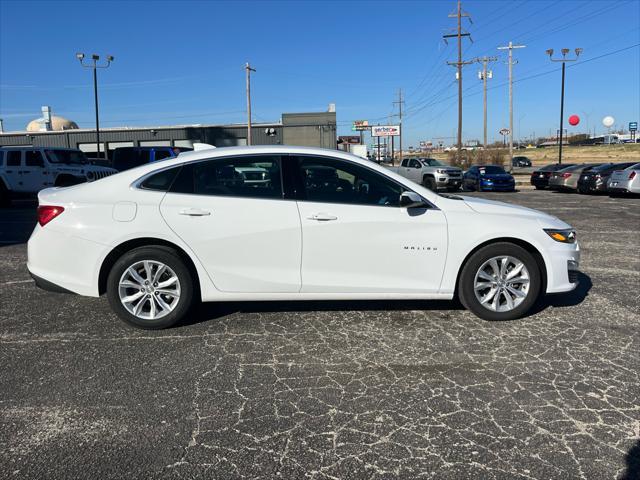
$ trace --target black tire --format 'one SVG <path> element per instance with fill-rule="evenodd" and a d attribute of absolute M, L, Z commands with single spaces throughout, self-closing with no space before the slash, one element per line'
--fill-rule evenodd
<path fill-rule="evenodd" d="M 0 180 L 0 207 L 7 207 L 11 206 L 11 198 L 9 192 L 5 186 L 3 181 Z"/>
<path fill-rule="evenodd" d="M 122 320 L 131 325 L 143 329 L 159 329 L 171 327 L 184 319 L 194 304 L 194 280 L 190 271 L 178 254 L 173 249 L 163 246 L 146 246 L 137 248 L 126 253 L 117 260 L 111 269 L 107 281 L 107 295 L 111 308 Z M 163 317 L 153 320 L 139 318 L 128 311 L 121 302 L 119 296 L 119 281 L 124 272 L 132 265 L 143 260 L 150 260 L 163 263 L 173 270 L 178 278 L 180 285 L 180 296 L 174 309 Z"/>
<path fill-rule="evenodd" d="M 432 177 L 425 176 L 423 179 L 423 186 L 428 189 L 433 191 L 437 191 L 437 185 L 435 179 Z"/>
<path fill-rule="evenodd" d="M 542 281 L 539 267 L 533 256 L 520 246 L 507 242 L 498 242 L 481 248 L 470 257 L 465 264 L 460 274 L 458 285 L 458 295 L 461 302 L 465 307 L 477 316 L 485 320 L 496 321 L 512 320 L 523 316 L 529 311 L 536 301 L 540 293 Z M 529 289 L 525 298 L 518 306 L 508 312 L 497 312 L 483 306 L 475 295 L 474 288 L 475 276 L 482 264 L 493 257 L 507 255 L 515 258 L 523 262 L 529 273 Z"/>
<path fill-rule="evenodd" d="M 538 190 L 542 190 L 546 187 L 535 185 L 535 189 Z"/>

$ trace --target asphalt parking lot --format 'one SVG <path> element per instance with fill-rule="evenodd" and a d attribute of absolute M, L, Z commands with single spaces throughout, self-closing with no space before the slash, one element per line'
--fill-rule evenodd
<path fill-rule="evenodd" d="M 497 323 L 484 322 L 449 302 L 308 302 L 205 305 L 186 326 L 158 332 L 133 330 L 110 313 L 106 300 L 48 293 L 36 289 L 26 270 L 26 242 L 35 221 L 34 206 L 28 203 L 0 211 L 0 478 L 351 478 L 474 478 L 569 479 L 640 478 L 640 199 L 525 191 L 516 193 L 476 194 L 548 211 L 577 227 L 583 254 L 579 289 L 571 294 L 547 299 L 528 319 Z"/>

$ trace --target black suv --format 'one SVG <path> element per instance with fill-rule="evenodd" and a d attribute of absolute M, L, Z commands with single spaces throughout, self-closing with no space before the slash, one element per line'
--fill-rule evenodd
<path fill-rule="evenodd" d="M 533 166 L 531 161 L 528 157 L 522 156 L 514 156 L 512 159 L 512 166 L 515 167 L 529 167 Z"/>

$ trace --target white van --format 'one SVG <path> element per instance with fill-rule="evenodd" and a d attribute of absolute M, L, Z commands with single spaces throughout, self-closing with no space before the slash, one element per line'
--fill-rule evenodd
<path fill-rule="evenodd" d="M 56 186 L 68 186 L 89 181 L 93 181 L 113 174 L 118 172 L 111 168 L 92 165 L 82 151 L 75 149 L 51 147 L 0 147 L 0 206 L 9 205 L 12 198 L 28 197 L 33 196 L 45 188 Z"/>

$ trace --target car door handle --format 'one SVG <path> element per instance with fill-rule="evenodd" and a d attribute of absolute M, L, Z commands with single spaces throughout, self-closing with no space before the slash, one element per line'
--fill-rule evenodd
<path fill-rule="evenodd" d="M 195 208 L 187 208 L 189 209 L 184 209 L 179 212 L 180 215 L 193 216 L 207 216 L 211 215 L 211 212 L 206 210 Z"/>
<path fill-rule="evenodd" d="M 330 221 L 337 220 L 337 217 L 335 216 L 324 213 L 319 213 L 317 214 L 311 215 L 311 216 L 307 218 L 311 220 L 322 221 Z"/>

